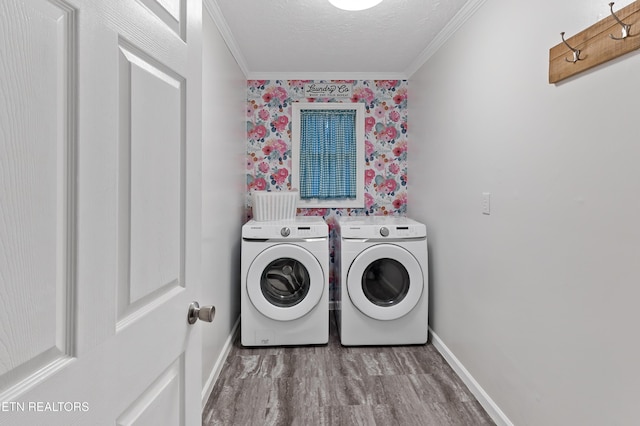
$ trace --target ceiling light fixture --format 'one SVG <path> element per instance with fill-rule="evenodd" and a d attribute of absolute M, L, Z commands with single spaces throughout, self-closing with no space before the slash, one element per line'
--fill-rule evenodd
<path fill-rule="evenodd" d="M 373 7 L 379 4 L 383 0 L 328 0 L 332 5 L 338 8 L 349 11 L 358 11 L 368 9 Z"/>

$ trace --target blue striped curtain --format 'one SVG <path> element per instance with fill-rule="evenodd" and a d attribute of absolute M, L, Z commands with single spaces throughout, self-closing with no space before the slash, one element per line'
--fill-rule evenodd
<path fill-rule="evenodd" d="M 300 171 L 300 198 L 305 199 L 343 199 L 356 197 L 356 133 L 355 129 L 356 117 L 356 110 L 311 110 L 301 110 Z"/>

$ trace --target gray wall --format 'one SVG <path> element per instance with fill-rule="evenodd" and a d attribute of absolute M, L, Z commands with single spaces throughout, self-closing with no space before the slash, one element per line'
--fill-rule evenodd
<path fill-rule="evenodd" d="M 560 30 L 571 36 L 609 15 L 608 2 L 579 0 L 514 2 L 506 0 L 488 0 L 475 14 L 411 79 L 408 216 L 426 222 L 430 240 L 431 328 L 515 425 L 637 425 L 640 308 L 640 129 L 640 55 L 639 51 L 558 85 L 548 85 L 548 49 L 560 42 Z M 491 192 L 491 216 L 481 214 L 481 193 Z M 615 10 L 631 2 L 616 2 Z"/>
<path fill-rule="evenodd" d="M 227 47 L 206 9 L 203 13 L 203 134 L 202 167 L 203 176 L 202 189 L 202 264 L 200 305 L 211 304 L 216 305 L 217 313 L 213 324 L 200 324 L 203 335 L 202 363 L 203 369 L 202 385 L 205 395 L 210 389 L 213 374 L 220 367 L 217 363 L 223 361 L 225 345 L 239 316 L 240 254 L 241 228 L 244 216 L 244 163 L 246 155 L 244 114 L 246 102 L 246 79 Z"/>

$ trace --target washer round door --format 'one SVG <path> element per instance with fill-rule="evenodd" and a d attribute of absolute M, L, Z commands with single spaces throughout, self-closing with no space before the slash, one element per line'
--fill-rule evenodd
<path fill-rule="evenodd" d="M 347 290 L 351 301 L 362 313 L 374 319 L 381 320 L 392 320 L 397 319 L 407 314 L 416 306 L 422 295 L 424 284 L 423 271 L 415 257 L 407 250 L 399 246 L 391 244 L 381 244 L 370 247 L 359 253 L 350 266 L 347 276 Z"/>
<path fill-rule="evenodd" d="M 323 270 L 319 262 L 314 255 L 302 247 L 291 244 L 279 244 L 270 247 L 261 252 L 254 260 L 248 270 L 246 290 L 253 305 L 260 313 L 274 320 L 287 321 L 298 319 L 311 311 L 320 302 L 325 286 L 325 279 Z"/>

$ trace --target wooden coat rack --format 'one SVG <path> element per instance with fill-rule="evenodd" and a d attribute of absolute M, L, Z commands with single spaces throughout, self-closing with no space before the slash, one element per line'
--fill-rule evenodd
<path fill-rule="evenodd" d="M 549 83 L 555 83 L 640 48 L 640 0 L 637 0 L 617 12 L 613 11 L 613 2 L 609 3 L 611 15 L 603 19 L 572 37 L 565 40 L 564 33 L 561 33 L 562 42 L 551 48 L 549 52 Z"/>

